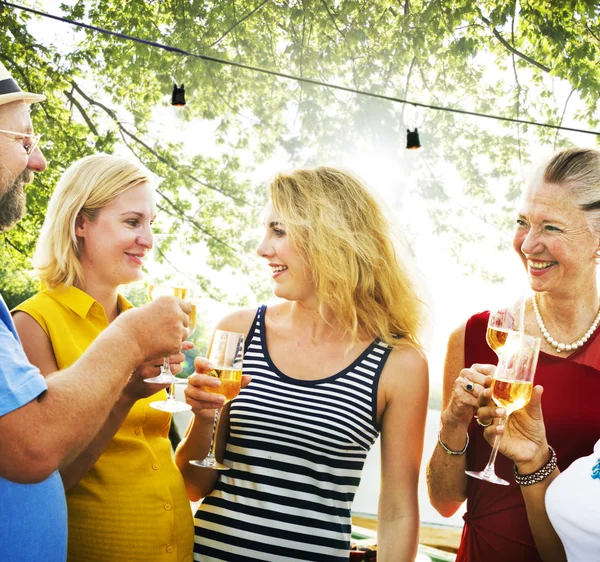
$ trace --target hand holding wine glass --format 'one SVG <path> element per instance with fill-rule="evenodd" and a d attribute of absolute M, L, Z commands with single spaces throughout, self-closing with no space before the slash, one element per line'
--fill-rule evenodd
<path fill-rule="evenodd" d="M 245 335 L 238 333 L 216 330 L 208 354 L 208 359 L 214 367 L 208 374 L 218 379 L 222 383 L 218 386 L 205 386 L 203 391 L 220 395 L 225 399 L 220 403 L 224 405 L 238 395 L 241 388 L 242 376 L 242 367 Z M 220 408 L 215 408 L 210 448 L 208 456 L 202 460 L 189 460 L 191 465 L 219 470 L 228 470 L 229 468 L 216 460 L 215 454 L 216 446 L 216 435 L 218 427 Z"/>
<path fill-rule="evenodd" d="M 221 383 L 218 378 L 211 374 L 215 368 L 207 358 L 198 356 L 194 360 L 195 373 L 189 376 L 187 380 L 188 384 L 184 392 L 185 394 L 187 403 L 192 406 L 192 411 L 196 418 L 213 422 L 214 420 L 214 410 L 221 408 L 225 405 L 225 397 L 215 392 Z M 242 376 L 241 389 L 245 388 L 251 382 L 252 376 L 244 374 Z M 214 391 L 211 392 L 207 387 L 213 387 Z"/>
<path fill-rule="evenodd" d="M 537 363 L 541 343 L 541 339 L 519 332 L 508 332 L 493 379 L 491 389 L 491 397 L 497 406 L 504 408 L 507 417 L 511 414 L 527 405 L 532 395 L 533 379 Z M 496 435 L 489 461 L 482 472 L 466 471 L 467 475 L 496 484 L 509 485 L 509 483 L 495 474 L 494 466 L 500 442 L 500 436 Z"/>
<path fill-rule="evenodd" d="M 497 415 L 495 404 L 487 404 L 478 409 L 478 416 L 486 419 L 499 418 L 499 424 L 491 426 L 484 431 L 484 436 L 491 445 L 496 437 L 500 434 L 499 452 L 514 462 L 517 466 L 520 473 L 528 474 L 534 472 L 544 464 L 547 459 L 548 445 L 542 411 L 541 402 L 543 387 L 538 385 L 533 388 L 531 399 L 525 407 L 515 412 L 507 418 L 506 413 Z M 491 398 L 491 390 L 484 392 L 484 398 Z"/>
<path fill-rule="evenodd" d="M 149 397 L 155 394 L 163 388 L 169 388 L 171 383 L 165 383 L 162 387 L 155 385 L 150 385 L 145 383 L 146 379 L 154 376 L 159 372 L 162 366 L 156 358 L 145 362 L 138 366 L 133 372 L 128 382 L 122 392 L 122 398 L 133 403 L 138 400 Z M 170 369 L 175 376 L 183 370 L 182 365 L 186 358 L 183 352 L 193 348 L 193 343 L 184 340 L 181 344 L 181 351 L 170 356 Z"/>

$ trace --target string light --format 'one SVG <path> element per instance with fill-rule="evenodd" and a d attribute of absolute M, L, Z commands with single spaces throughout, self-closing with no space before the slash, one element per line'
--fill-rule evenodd
<path fill-rule="evenodd" d="M 179 88 L 175 82 L 173 89 L 172 96 L 172 105 L 179 107 L 186 105 L 184 83 Z"/>
<path fill-rule="evenodd" d="M 415 150 L 421 147 L 419 136 L 417 127 L 413 131 L 407 130 L 407 143 L 406 148 L 410 150 Z"/>
<path fill-rule="evenodd" d="M 305 83 L 397 103 L 410 104 L 417 107 L 421 107 L 429 109 L 479 117 L 520 124 L 544 127 L 554 129 L 600 136 L 600 132 L 596 131 L 563 126 L 540 122 L 481 113 L 454 108 L 432 105 L 356 89 L 313 79 L 293 75 L 206 55 L 189 52 L 179 48 L 105 29 L 51 14 L 2 0 L 0 0 L 0 4 L 73 25 L 105 34 L 155 47 L 171 52 L 219 64 L 227 65 L 299 82 Z"/>

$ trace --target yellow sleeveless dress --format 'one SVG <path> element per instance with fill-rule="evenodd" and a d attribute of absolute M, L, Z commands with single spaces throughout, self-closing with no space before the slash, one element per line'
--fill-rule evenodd
<path fill-rule="evenodd" d="M 68 562 L 187 562 L 192 560 L 194 534 L 192 514 L 181 474 L 174 463 L 168 433 L 172 415 L 148 407 L 150 402 L 167 396 L 164 390 L 150 398 L 137 400 L 124 422 L 96 463 L 79 483 L 67 493 L 69 527 L 68 532 Z M 103 307 L 90 296 L 77 288 L 71 287 L 64 290 L 43 290 L 15 308 L 32 316 L 44 330 L 50 339 L 58 366 L 62 370 L 74 363 L 108 324 Z M 124 311 L 132 306 L 119 294 L 119 310 Z M 115 354 L 126 350 L 114 349 Z"/>

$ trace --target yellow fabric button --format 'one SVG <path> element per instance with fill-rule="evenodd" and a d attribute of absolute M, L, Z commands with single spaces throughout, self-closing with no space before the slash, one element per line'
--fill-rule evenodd
<path fill-rule="evenodd" d="M 174 549 L 171 545 L 169 545 L 166 547 L 166 551 L 169 553 L 172 553 Z"/>
<path fill-rule="evenodd" d="M 141 428 L 137 427 L 135 429 L 135 433 L 136 435 L 140 435 L 141 433 Z"/>
<path fill-rule="evenodd" d="M 172 504 L 167 503 L 164 505 L 164 509 L 168 511 L 169 510 L 170 510 L 172 506 L 170 505 Z"/>
<path fill-rule="evenodd" d="M 159 465 L 157 463 L 153 463 L 155 464 L 152 464 L 152 468 L 155 470 L 158 470 L 159 469 Z"/>

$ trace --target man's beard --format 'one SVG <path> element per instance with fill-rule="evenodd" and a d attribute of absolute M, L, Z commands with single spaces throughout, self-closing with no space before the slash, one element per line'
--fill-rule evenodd
<path fill-rule="evenodd" d="M 9 229 L 24 216 L 26 206 L 26 198 L 23 189 L 23 185 L 29 183 L 33 180 L 33 172 L 26 168 L 12 183 L 0 198 L 0 233 Z"/>

